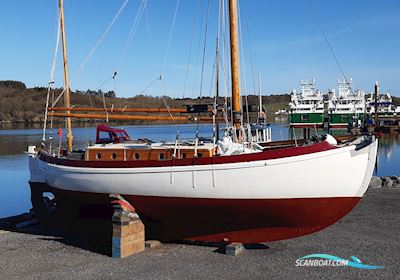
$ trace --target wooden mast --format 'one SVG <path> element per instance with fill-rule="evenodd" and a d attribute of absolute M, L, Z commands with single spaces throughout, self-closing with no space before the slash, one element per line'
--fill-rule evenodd
<path fill-rule="evenodd" d="M 64 100 L 65 106 L 66 108 L 70 108 L 70 95 L 69 88 L 68 67 L 67 58 L 66 39 L 64 25 L 64 15 L 63 0 L 59 0 L 60 20 L 60 27 L 62 36 L 63 54 L 64 76 L 64 83 L 65 87 Z M 71 152 L 72 150 L 72 146 L 73 138 L 72 131 L 71 118 L 67 116 L 66 120 L 67 124 L 67 133 L 68 151 Z M 70 109 L 66 110 L 66 114 L 70 114 Z"/>
<path fill-rule="evenodd" d="M 238 33 L 238 21 L 237 4 L 237 0 L 229 0 L 229 8 L 230 30 L 231 57 L 231 84 L 232 88 L 233 120 L 234 124 L 237 128 L 241 128 L 241 108 L 240 95 L 239 72 L 239 56 Z M 239 139 L 240 141 L 240 134 Z"/>

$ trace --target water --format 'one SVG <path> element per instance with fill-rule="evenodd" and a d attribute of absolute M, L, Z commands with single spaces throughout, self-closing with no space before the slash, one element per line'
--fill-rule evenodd
<path fill-rule="evenodd" d="M 27 129 L 20 128 L 16 129 L 0 129 L 0 218 L 19 214 L 27 211 L 31 208 L 30 195 L 30 191 L 28 183 L 29 177 L 28 161 L 27 156 L 24 152 L 28 145 L 39 145 L 42 137 L 42 130 L 38 128 L 36 129 Z M 379 145 L 377 170 L 374 172 L 379 176 L 400 175 L 400 135 L 386 135 L 381 139 Z M 156 125 L 154 126 L 126 126 L 124 127 L 133 138 L 148 138 L 157 141 L 174 141 L 176 136 L 177 125 Z M 300 139 L 302 135 L 302 130 L 289 130 L 287 124 L 281 123 L 275 123 L 271 125 L 273 140 L 284 140 L 293 135 Z M 83 127 L 74 129 L 74 143 L 76 143 L 76 147 L 83 147 L 95 139 L 95 127 L 87 128 Z M 196 131 L 196 125 L 182 125 L 180 128 L 180 137 L 193 139 Z M 208 124 L 199 126 L 199 135 L 202 137 L 210 137 L 212 134 L 212 126 Z M 55 144 L 52 145 L 58 146 L 58 137 L 55 130 L 53 135 Z M 322 132 L 312 130 L 311 135 Z M 65 136 L 66 132 L 64 130 L 63 137 L 63 143 L 65 143 Z M 51 133 L 48 129 L 47 133 Z"/>
<path fill-rule="evenodd" d="M 28 211 L 31 207 L 30 196 L 30 191 L 28 183 L 29 176 L 28 161 L 26 154 L 17 154 L 13 155 L 0 156 L 0 217 L 5 217 L 23 213 Z"/>

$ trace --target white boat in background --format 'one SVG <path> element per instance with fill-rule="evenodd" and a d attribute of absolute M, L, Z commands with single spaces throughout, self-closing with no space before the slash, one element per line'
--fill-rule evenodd
<path fill-rule="evenodd" d="M 347 81 L 338 79 L 337 83 L 338 87 L 338 91 L 337 95 L 334 89 L 329 91 L 328 110 L 329 120 L 329 124 L 331 128 L 338 128 L 359 127 L 365 124 L 366 118 L 366 109 L 365 92 L 358 90 L 353 91 L 352 86 L 352 80 L 351 78 Z"/>
<path fill-rule="evenodd" d="M 378 113 L 378 117 L 383 118 L 387 117 L 388 118 L 392 117 L 399 114 L 400 112 L 400 108 L 393 105 L 392 98 L 390 94 L 391 93 L 385 92 L 387 93 L 378 94 L 377 102 L 375 102 L 375 98 L 372 92 L 370 96 L 367 100 L 367 113 L 372 116 L 376 115 L 375 114 L 375 107 L 377 106 Z"/>
<path fill-rule="evenodd" d="M 295 90 L 292 91 L 291 97 L 291 101 L 289 104 L 289 122 L 290 126 L 295 127 L 303 127 L 318 128 L 323 127 L 324 121 L 324 102 L 322 93 L 315 87 L 315 79 L 310 80 L 301 80 L 301 84 L 302 88 L 300 94 Z"/>
<path fill-rule="evenodd" d="M 278 115 L 287 115 L 288 113 L 287 109 L 279 109 L 273 114 Z"/>
<path fill-rule="evenodd" d="M 367 190 L 374 169 L 378 143 L 375 138 L 365 136 L 341 142 L 329 135 L 317 137 L 312 141 L 297 140 L 262 143 L 252 141 L 241 121 L 238 66 L 237 7 L 236 0 L 230 0 L 228 9 L 231 26 L 232 63 L 232 82 L 233 118 L 228 132 L 220 142 L 203 143 L 197 138 L 192 142 L 178 140 L 174 143 L 141 143 L 133 141 L 125 132 L 102 126 L 98 128 L 97 143 L 79 151 L 72 149 L 72 139 L 68 141 L 71 145 L 57 154 L 45 148 L 29 147 L 30 183 L 32 190 L 53 192 L 57 200 L 57 209 L 73 204 L 86 213 L 99 210 L 99 205 L 109 207 L 108 194 L 120 194 L 131 203 L 145 223 L 147 233 L 156 224 L 156 232 L 161 240 L 179 239 L 251 243 L 285 239 L 305 235 L 322 229 L 336 222 L 355 207 Z M 304 83 L 301 96 L 295 95 L 293 101 L 297 109 L 304 108 L 308 115 L 323 115 L 322 94 L 314 88 L 313 81 Z M 106 132 L 106 137 L 99 137 L 101 131 Z M 65 117 L 76 116 L 66 112 Z M 63 108 L 70 113 L 73 108 Z"/>

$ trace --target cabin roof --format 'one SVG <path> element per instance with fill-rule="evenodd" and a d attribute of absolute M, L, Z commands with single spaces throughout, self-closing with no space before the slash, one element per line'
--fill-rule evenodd
<path fill-rule="evenodd" d="M 152 150 L 158 149 L 162 150 L 169 149 L 174 149 L 175 147 L 175 143 L 155 143 L 151 144 L 135 143 L 126 142 L 124 143 L 118 143 L 100 144 L 96 144 L 88 147 L 87 149 L 125 149 L 154 149 Z M 214 148 L 216 146 L 212 143 L 202 143 L 197 146 L 197 149 L 205 149 L 209 150 Z M 196 148 L 195 145 L 191 145 L 185 144 L 187 145 L 178 145 L 179 149 L 191 150 Z"/>

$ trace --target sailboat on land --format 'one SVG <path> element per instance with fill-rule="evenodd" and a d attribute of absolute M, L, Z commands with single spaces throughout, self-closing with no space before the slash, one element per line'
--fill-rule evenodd
<path fill-rule="evenodd" d="M 352 210 L 367 190 L 375 162 L 377 150 L 377 140 L 366 136 L 340 143 L 330 135 L 321 136 L 310 141 L 251 142 L 243 126 L 239 90 L 237 0 L 229 0 L 233 118 L 231 132 L 220 141 L 208 143 L 199 141 L 175 144 L 134 142 L 122 131 L 116 131 L 108 127 L 99 127 L 98 142 L 81 151 L 72 150 L 72 134 L 69 135 L 69 147 L 57 156 L 43 148 L 29 147 L 30 184 L 32 189 L 49 189 L 56 195 L 57 207 L 62 207 L 64 202 L 77 204 L 82 211 L 91 211 L 90 206 L 97 206 L 108 201 L 108 194 L 120 194 L 131 203 L 146 224 L 146 231 L 154 224 L 158 225 L 156 232 L 161 240 L 181 239 L 206 241 L 261 242 L 291 238 L 308 234 L 322 229 L 336 222 Z M 74 116 L 68 103 L 63 116 L 69 118 Z M 65 75 L 66 90 L 69 76 Z M 335 176 L 339 171 L 342 176 Z"/>

